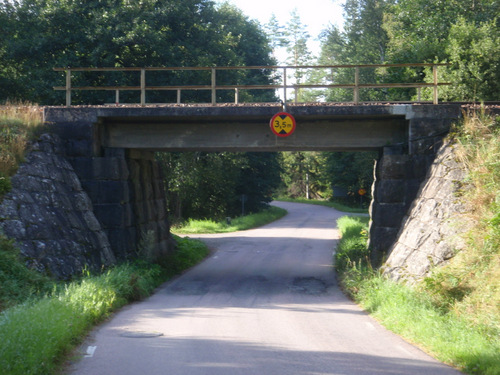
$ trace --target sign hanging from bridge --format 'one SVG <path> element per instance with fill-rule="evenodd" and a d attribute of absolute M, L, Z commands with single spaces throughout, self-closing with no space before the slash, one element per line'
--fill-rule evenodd
<path fill-rule="evenodd" d="M 270 127 L 273 133 L 277 136 L 282 137 L 286 137 L 292 134 L 296 127 L 296 122 L 294 118 L 291 114 L 284 112 L 279 112 L 273 116 L 270 122 Z"/>

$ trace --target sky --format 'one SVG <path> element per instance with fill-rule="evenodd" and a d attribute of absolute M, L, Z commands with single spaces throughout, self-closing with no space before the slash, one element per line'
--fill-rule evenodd
<path fill-rule="evenodd" d="M 343 18 L 342 16 L 343 12 L 342 5 L 345 0 L 225 0 L 240 9 L 251 19 L 255 19 L 263 24 L 267 23 L 274 12 L 281 25 L 286 25 L 287 20 L 290 18 L 290 13 L 296 8 L 303 24 L 307 26 L 307 29 L 311 37 L 310 49 L 316 57 L 319 53 L 319 42 L 317 39 L 322 30 L 326 29 L 331 24 L 342 27 Z M 223 0 L 219 0 L 218 2 L 223 2 Z"/>

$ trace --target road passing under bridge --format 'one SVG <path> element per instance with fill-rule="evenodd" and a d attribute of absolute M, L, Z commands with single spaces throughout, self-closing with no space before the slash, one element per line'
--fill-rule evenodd
<path fill-rule="evenodd" d="M 382 327 L 342 294 L 337 284 L 332 264 L 332 254 L 338 235 L 334 222 L 342 213 L 327 207 L 277 202 L 290 213 L 279 221 L 255 230 L 217 235 L 206 235 L 202 238 L 214 251 L 209 259 L 177 279 L 166 284 L 151 298 L 121 311 L 112 320 L 96 330 L 82 348 L 83 353 L 91 352 L 72 367 L 74 375 L 145 374 L 207 375 L 318 374 L 354 375 L 395 374 L 414 375 L 418 374 L 455 375 L 459 372 L 438 362 Z"/>

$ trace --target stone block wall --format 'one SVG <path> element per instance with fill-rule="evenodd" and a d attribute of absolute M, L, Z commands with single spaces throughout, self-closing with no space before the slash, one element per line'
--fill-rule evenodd
<path fill-rule="evenodd" d="M 32 267 L 61 279 L 68 279 L 81 273 L 82 269 L 97 270 L 117 262 L 137 257 L 140 251 L 153 261 L 173 251 L 175 246 L 167 218 L 165 193 L 161 171 L 155 160 L 153 152 L 121 149 L 100 148 L 96 131 L 96 121 L 84 118 L 52 125 L 53 133 L 44 135 L 34 145 L 26 160 L 12 180 L 13 190 L 5 196 L 0 208 L 0 229 L 6 236 L 15 240 L 28 266 Z"/>
<path fill-rule="evenodd" d="M 63 140 L 66 157 L 73 167 L 81 182 L 83 188 L 89 195 L 95 215 L 108 238 L 112 250 L 117 260 L 124 260 L 136 257 L 139 251 L 146 251 L 148 257 L 154 260 L 172 251 L 176 247 L 171 233 L 166 211 L 166 200 L 161 172 L 156 163 L 153 152 L 112 148 L 101 148 L 99 140 L 99 118 L 83 110 L 76 109 L 66 114 L 63 121 L 53 124 L 52 128 Z"/>
<path fill-rule="evenodd" d="M 124 260 L 136 257 L 139 251 L 147 251 L 145 255 L 154 260 L 168 254 L 174 247 L 174 243 L 170 233 L 166 210 L 166 203 L 162 177 L 154 156 L 154 152 L 119 149 L 103 149 L 103 156 L 83 157 L 74 157 L 70 159 L 81 180 L 83 187 L 92 201 L 95 214 L 107 235 L 115 256 L 119 260 Z"/>
<path fill-rule="evenodd" d="M 130 258 L 135 254 L 137 241 L 135 231 L 132 203 L 132 195 L 129 180 L 130 176 L 124 150 L 108 150 L 104 156 L 81 156 L 69 158 L 81 180 L 82 186 L 91 199 L 95 214 L 107 235 L 114 253 L 118 260 L 124 260 Z"/>
<path fill-rule="evenodd" d="M 403 219 L 401 228 L 397 235 L 396 243 L 389 250 L 389 256 L 384 266 L 384 272 L 396 279 L 414 280 L 424 277 L 433 266 L 441 264 L 454 255 L 455 251 L 459 250 L 465 246 L 464 240 L 460 236 L 467 228 L 467 221 L 464 216 L 467 208 L 460 198 L 466 172 L 464 166 L 457 162 L 454 145 L 447 143 L 441 147 L 418 194 L 418 198 L 413 203 L 410 209 Z"/>
<path fill-rule="evenodd" d="M 145 252 L 143 255 L 154 260 L 162 257 L 170 253 L 174 247 L 173 239 L 170 233 L 170 228 L 167 216 L 165 193 L 162 173 L 155 159 L 153 152 L 145 151 L 129 150 L 127 159 L 130 172 L 133 196 L 133 209 L 135 220 L 139 251 Z"/>
<path fill-rule="evenodd" d="M 443 138 L 449 131 L 452 125 L 460 116 L 460 107 L 453 105 L 425 106 L 414 105 L 407 109 L 405 115 L 408 122 L 408 145 L 387 147 L 380 151 L 380 156 L 374 167 L 374 183 L 372 187 L 372 200 L 370 208 L 370 235 L 369 246 L 371 250 L 371 261 L 374 266 L 380 266 L 389 253 L 397 238 L 402 222 L 413 202 L 417 198 L 419 190 L 443 142 Z"/>
<path fill-rule="evenodd" d="M 15 240 L 28 266 L 62 279 L 67 279 L 76 274 L 80 274 L 83 268 L 87 267 L 91 270 L 97 270 L 104 266 L 114 264 L 116 260 L 107 237 L 93 211 L 91 200 L 81 185 L 80 181 L 73 168 L 65 158 L 61 143 L 57 136 L 43 135 L 38 142 L 34 143 L 26 161 L 19 168 L 18 172 L 12 179 L 12 190 L 4 198 L 0 206 L 0 229 L 6 236 Z"/>

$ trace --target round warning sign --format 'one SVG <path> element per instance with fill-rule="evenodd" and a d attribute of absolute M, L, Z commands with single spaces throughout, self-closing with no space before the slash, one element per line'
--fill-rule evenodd
<path fill-rule="evenodd" d="M 291 135 L 294 131 L 296 126 L 296 122 L 294 118 L 291 114 L 285 112 L 276 113 L 272 118 L 270 122 L 270 128 L 274 134 L 280 137 L 285 137 Z"/>

